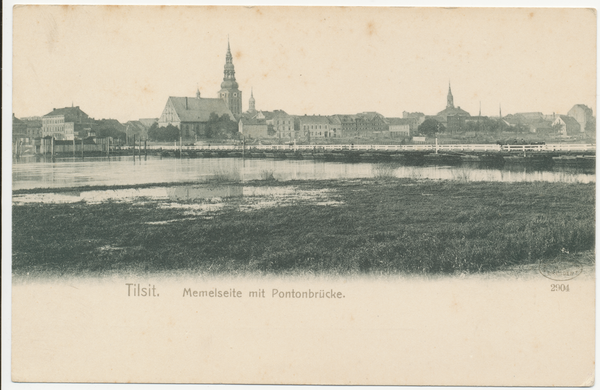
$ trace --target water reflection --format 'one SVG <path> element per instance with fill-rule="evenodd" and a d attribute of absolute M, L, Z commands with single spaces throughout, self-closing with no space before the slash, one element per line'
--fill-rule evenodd
<path fill-rule="evenodd" d="M 128 185 L 158 183 L 196 182 L 201 183 L 209 181 L 241 181 L 262 180 L 269 175 L 280 181 L 297 180 L 354 179 L 375 177 L 377 169 L 383 163 L 373 162 L 362 162 L 356 163 L 319 160 L 287 160 L 224 158 L 196 159 L 182 159 L 151 157 L 137 161 L 135 165 L 131 163 L 131 157 L 89 158 L 83 160 L 65 158 L 42 162 L 37 162 L 40 157 L 34 157 L 35 161 L 31 159 L 23 159 L 13 165 L 13 189 L 42 188 L 56 188 L 105 185 Z M 384 164 L 392 164 L 394 177 L 456 180 L 456 170 L 461 169 L 460 180 L 479 181 L 514 181 L 595 182 L 595 169 L 564 166 L 549 167 L 508 164 L 498 167 L 484 161 L 463 162 L 459 164 L 435 165 L 425 164 L 419 165 L 411 164 L 407 161 L 392 161 Z"/>

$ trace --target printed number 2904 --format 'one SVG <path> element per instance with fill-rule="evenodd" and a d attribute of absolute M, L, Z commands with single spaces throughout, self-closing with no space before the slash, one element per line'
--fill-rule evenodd
<path fill-rule="evenodd" d="M 551 292 L 569 292 L 569 285 L 567 284 L 551 284 Z"/>

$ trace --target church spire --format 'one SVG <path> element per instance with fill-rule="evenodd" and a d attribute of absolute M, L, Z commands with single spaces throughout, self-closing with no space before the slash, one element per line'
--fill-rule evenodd
<path fill-rule="evenodd" d="M 224 101 L 227 107 L 235 117 L 239 117 L 242 112 L 242 93 L 239 89 L 238 83 L 236 82 L 234 65 L 233 64 L 231 50 L 229 40 L 229 36 L 227 46 L 226 59 L 224 67 L 224 77 L 221 86 L 218 97 Z"/>
<path fill-rule="evenodd" d="M 226 56 L 226 62 L 224 68 L 224 75 L 223 82 L 221 86 L 223 88 L 238 88 L 238 85 L 235 79 L 235 71 L 234 66 L 232 62 L 232 56 L 230 48 L 229 37 L 228 39 L 228 44 Z"/>
<path fill-rule="evenodd" d="M 229 35 L 228 37 L 228 41 L 227 56 L 228 62 L 231 63 L 232 61 L 232 57 L 230 47 Z"/>
<path fill-rule="evenodd" d="M 449 88 L 447 98 L 447 107 L 445 108 L 454 108 L 453 95 L 452 96 L 450 81 L 449 84 Z"/>
<path fill-rule="evenodd" d="M 254 113 L 252 112 L 256 112 L 255 105 L 255 100 L 253 96 L 253 87 L 251 90 L 251 96 L 249 100 L 249 110 L 247 111 Z"/>
<path fill-rule="evenodd" d="M 502 119 L 501 106 L 501 104 L 499 104 L 499 118 Z"/>

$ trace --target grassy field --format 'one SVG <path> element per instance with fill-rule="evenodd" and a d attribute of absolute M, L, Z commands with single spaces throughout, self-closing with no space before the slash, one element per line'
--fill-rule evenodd
<path fill-rule="evenodd" d="M 113 202 L 97 204 L 30 204 L 13 206 L 13 274 L 18 275 L 106 275 L 123 273 L 196 272 L 215 274 L 322 274 L 386 274 L 397 273 L 420 274 L 443 274 L 484 272 L 526 264 L 594 249 L 595 225 L 595 184 L 527 183 L 469 183 L 453 181 L 419 181 L 403 179 L 382 178 L 370 180 L 291 182 L 281 183 L 269 181 L 268 186 L 286 186 L 291 184 L 303 190 L 329 189 L 331 196 L 342 204 L 321 206 L 305 202 L 246 211 L 228 207 L 213 215 L 190 218 L 183 209 L 161 207 L 163 201 L 152 201 L 144 204 Z M 260 186 L 266 182 L 231 185 Z M 151 222 L 176 220 L 166 224 L 146 224 Z"/>

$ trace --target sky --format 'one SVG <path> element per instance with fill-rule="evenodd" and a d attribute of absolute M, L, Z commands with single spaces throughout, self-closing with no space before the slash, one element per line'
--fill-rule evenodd
<path fill-rule="evenodd" d="M 456 105 L 477 116 L 480 104 L 482 115 L 497 115 L 501 104 L 503 114 L 536 111 L 565 114 L 575 104 L 585 104 L 596 110 L 596 13 L 591 9 L 489 8 L 329 7 L 83 6 L 19 6 L 14 9 L 13 66 L 13 112 L 17 117 L 40 116 L 60 107 L 75 105 L 96 119 L 115 118 L 122 122 L 160 116 L 169 96 L 194 96 L 197 87 L 203 97 L 218 97 L 229 36 L 237 80 L 243 93 L 243 109 L 247 110 L 252 87 L 258 110 L 282 109 L 293 115 L 352 114 L 365 111 L 376 111 L 388 117 L 401 117 L 403 111 L 418 111 L 432 116 L 445 108 L 449 81 Z"/>

